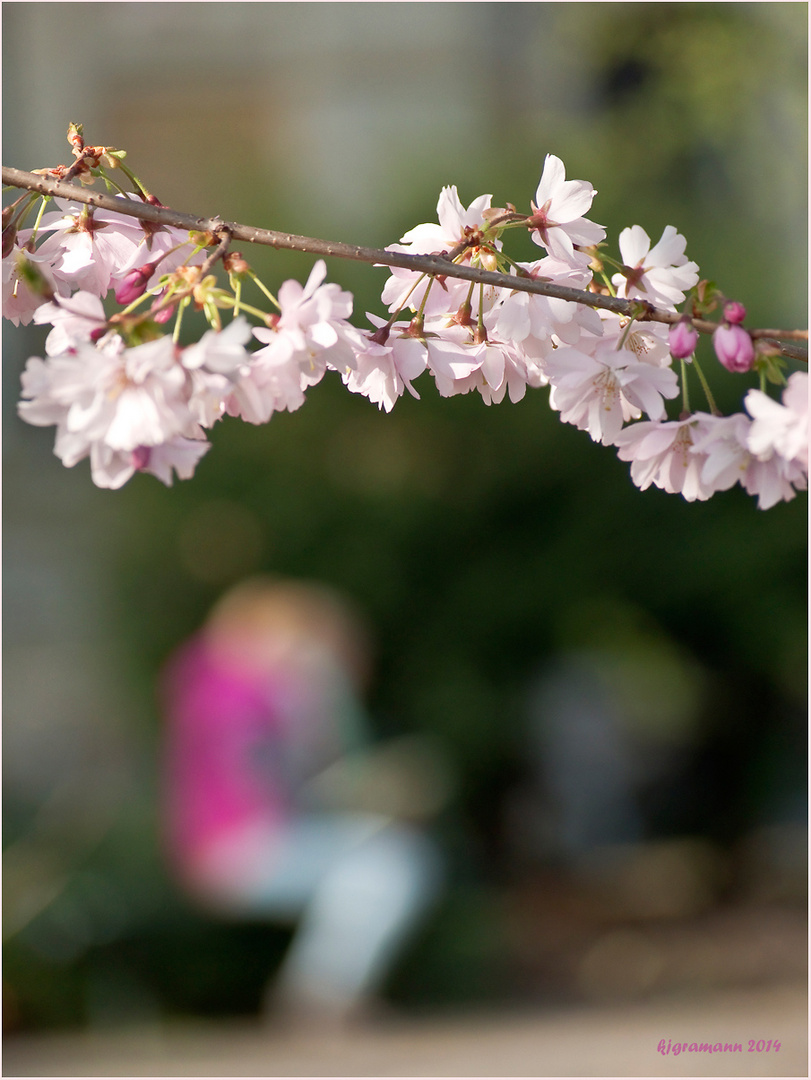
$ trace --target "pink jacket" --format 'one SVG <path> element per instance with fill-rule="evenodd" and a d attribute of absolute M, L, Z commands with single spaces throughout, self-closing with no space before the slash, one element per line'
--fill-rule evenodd
<path fill-rule="evenodd" d="M 284 775 L 285 737 L 282 704 L 283 688 L 269 676 L 259 677 L 231 669 L 197 637 L 186 644 L 172 657 L 164 673 L 163 694 L 166 723 L 164 759 L 164 831 L 170 862 L 181 877 L 194 884 L 214 848 L 226 848 L 231 840 L 247 833 L 281 834 L 293 799 Z"/>

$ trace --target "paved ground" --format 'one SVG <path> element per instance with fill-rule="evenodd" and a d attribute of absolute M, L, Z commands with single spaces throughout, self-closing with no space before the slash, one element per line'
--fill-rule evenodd
<path fill-rule="evenodd" d="M 631 1005 L 445 1018 L 401 1020 L 356 1033 L 272 1033 L 248 1024 L 203 1024 L 99 1034 L 8 1038 L 4 1049 L 3 1076 L 465 1076 L 808 1076 L 808 1017 L 806 984 L 796 982 L 757 990 L 727 992 Z M 742 1051 L 661 1055 L 656 1048 L 661 1040 L 692 1043 L 741 1043 Z M 780 1040 L 780 1051 L 757 1052 L 757 1040 Z"/>

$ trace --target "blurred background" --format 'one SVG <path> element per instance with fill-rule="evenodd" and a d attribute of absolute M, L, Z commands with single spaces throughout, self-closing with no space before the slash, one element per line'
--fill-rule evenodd
<path fill-rule="evenodd" d="M 426 382 L 387 416 L 330 377 L 309 392 L 306 408 L 257 428 L 226 419 L 193 480 L 169 489 L 142 475 L 116 493 L 94 489 L 85 463 L 66 471 L 52 452 L 53 431 L 25 426 L 14 412 L 24 360 L 43 349 L 44 331 L 4 326 L 5 582 L 4 1022 L 11 1031 L 112 1025 L 177 1017 L 252 1015 L 290 937 L 282 927 L 213 919 L 190 906 L 169 877 L 158 847 L 157 758 L 161 721 L 155 690 L 160 667 L 229 586 L 258 571 L 318 580 L 349 595 L 373 625 L 377 651 L 367 705 L 379 739 L 422 733 L 441 746 L 457 777 L 455 793 L 431 828 L 449 869 L 445 896 L 390 976 L 385 993 L 395 1007 L 413 1011 L 626 999 L 803 976 L 806 953 L 806 496 L 763 513 L 738 489 L 693 506 L 657 490 L 639 493 L 615 455 L 557 420 L 540 390 L 516 405 L 484 406 L 477 394 L 440 401 Z M 797 3 L 695 4 L 15 3 L 3 5 L 4 163 L 29 170 L 68 161 L 67 122 L 83 122 L 87 141 L 126 148 L 130 165 L 163 202 L 179 210 L 379 247 L 434 216 L 440 187 L 455 183 L 465 204 L 483 192 L 526 207 L 549 151 L 598 190 L 592 215 L 610 234 L 639 222 L 655 241 L 667 223 L 679 228 L 703 274 L 746 303 L 750 326 L 807 326 L 807 6 Z M 354 292 L 357 324 L 367 310 L 378 313 L 385 270 L 332 261 L 328 277 Z M 244 252 L 270 288 L 307 273 L 313 258 L 257 249 Z M 721 407 L 739 408 L 741 382 L 712 368 Z"/>

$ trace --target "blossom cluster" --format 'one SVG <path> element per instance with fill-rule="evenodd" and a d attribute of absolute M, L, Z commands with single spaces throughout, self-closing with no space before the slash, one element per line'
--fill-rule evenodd
<path fill-rule="evenodd" d="M 241 303 L 240 294 L 218 289 L 204 248 L 215 242 L 171 227 L 149 225 L 124 214 L 59 203 L 60 209 L 4 238 L 3 307 L 7 319 L 49 325 L 44 357 L 31 357 L 22 376 L 21 418 L 33 424 L 56 426 L 55 452 L 67 467 L 89 457 L 93 481 L 101 487 L 118 488 L 137 471 L 151 472 L 169 485 L 174 474 L 187 479 L 209 447 L 205 432 L 225 414 L 261 425 L 277 411 L 298 409 L 327 371 L 336 371 L 348 388 L 389 412 L 403 392 L 419 397 L 413 382 L 426 372 L 442 397 L 476 391 L 486 404 L 521 400 L 528 388 L 548 387 L 552 410 L 630 463 L 633 482 L 702 500 L 739 482 L 765 509 L 806 487 L 808 462 L 807 374 L 790 375 L 779 403 L 758 388 L 746 393 L 744 411 L 728 417 L 689 409 L 683 380 L 698 337 L 688 320 L 668 326 L 541 294 L 393 267 L 381 293 L 390 318 L 368 314 L 370 329 L 352 325 L 352 295 L 326 280 L 326 265 L 318 260 L 305 285 L 291 280 L 281 286 L 270 315 Z M 417 225 L 388 250 L 414 254 L 442 254 L 461 264 L 578 290 L 600 291 L 675 313 L 699 283 L 698 267 L 685 256 L 686 240 L 670 225 L 655 244 L 639 224 L 619 235 L 620 262 L 609 279 L 601 250 L 606 230 L 588 218 L 595 192 L 587 181 L 567 180 L 561 159 L 548 154 L 529 214 L 491 206 L 491 195 L 481 195 L 465 208 L 454 186 L 442 189 L 435 223 Z M 749 371 L 756 356 L 740 304 L 727 304 L 715 335 L 715 354 L 729 370 Z M 516 262 L 503 251 L 504 236 L 514 227 L 526 228 L 541 251 L 534 261 Z M 212 327 L 192 346 L 179 345 L 179 319 L 190 304 L 204 311 Z M 246 277 L 239 260 L 227 265 L 232 285 Z M 666 403 L 683 395 L 680 417 L 670 420 Z M 222 329 L 221 309 L 230 308 L 234 318 Z M 177 322 L 171 336 L 160 328 L 172 316 Z M 124 311 L 107 315 L 113 299 Z M 244 311 L 261 320 L 252 329 Z"/>

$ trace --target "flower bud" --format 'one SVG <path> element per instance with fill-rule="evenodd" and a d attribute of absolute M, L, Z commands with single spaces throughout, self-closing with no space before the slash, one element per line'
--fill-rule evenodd
<path fill-rule="evenodd" d="M 175 315 L 175 305 L 168 305 L 155 312 L 154 308 L 159 308 L 166 296 L 166 288 L 155 297 L 150 312 L 152 320 L 160 325 L 166 323 Z"/>
<path fill-rule="evenodd" d="M 698 333 L 688 320 L 682 319 L 670 327 L 669 336 L 669 346 L 672 357 L 679 359 L 685 359 L 692 356 L 695 351 L 698 340 Z"/>
<path fill-rule="evenodd" d="M 2 230 L 2 257 L 5 259 L 11 254 L 14 249 L 17 237 L 17 228 L 13 225 L 9 225 Z"/>
<path fill-rule="evenodd" d="M 149 281 L 153 274 L 157 264 L 154 262 L 145 264 L 141 267 L 130 272 L 123 280 L 115 291 L 116 302 L 123 305 L 130 304 L 145 293 Z"/>
<path fill-rule="evenodd" d="M 753 363 L 755 352 L 752 340 L 747 332 L 740 325 L 720 325 L 713 334 L 713 345 L 717 356 L 722 365 L 732 372 L 737 373 L 742 373 L 751 369 Z"/>
<path fill-rule="evenodd" d="M 84 147 L 83 130 L 83 125 L 72 122 L 70 121 L 67 132 L 67 138 L 69 142 L 75 150 L 81 151 Z"/>
<path fill-rule="evenodd" d="M 222 258 L 223 267 L 229 274 L 244 275 L 250 271 L 249 265 L 240 252 L 229 252 Z"/>
<path fill-rule="evenodd" d="M 725 320 L 731 324 L 739 324 L 746 318 L 746 310 L 743 304 L 737 301 L 731 301 L 725 304 L 723 311 Z"/>

